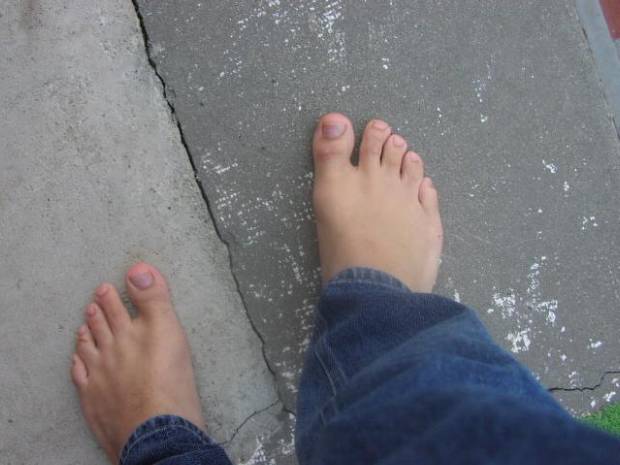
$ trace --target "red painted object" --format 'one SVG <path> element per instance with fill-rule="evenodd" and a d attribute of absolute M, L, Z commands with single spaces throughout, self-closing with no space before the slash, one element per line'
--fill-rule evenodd
<path fill-rule="evenodd" d="M 607 22 L 611 37 L 615 40 L 620 38 L 620 0 L 600 0 L 600 4 Z"/>

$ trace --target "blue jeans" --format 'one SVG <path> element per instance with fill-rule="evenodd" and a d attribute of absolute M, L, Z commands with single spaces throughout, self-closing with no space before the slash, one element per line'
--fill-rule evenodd
<path fill-rule="evenodd" d="M 413 293 L 395 278 L 375 270 L 356 268 L 342 272 L 324 289 L 317 311 L 315 334 L 307 354 L 298 397 L 296 444 L 300 465 L 351 464 L 433 464 L 528 464 L 620 464 L 620 440 L 576 421 L 562 408 L 519 362 L 495 344 L 473 311 L 453 301 L 436 295 Z M 122 452 L 121 465 L 231 465 L 225 452 L 192 424 L 180 417 L 162 416 L 148 420 L 135 431 Z"/>

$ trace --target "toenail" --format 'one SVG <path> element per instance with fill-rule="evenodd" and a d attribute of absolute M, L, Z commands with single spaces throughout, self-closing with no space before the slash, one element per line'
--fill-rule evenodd
<path fill-rule="evenodd" d="M 388 124 L 386 122 L 379 120 L 375 120 L 373 123 L 373 127 L 380 130 L 384 130 L 388 128 Z"/>
<path fill-rule="evenodd" d="M 153 283 L 154 279 L 152 274 L 149 272 L 145 272 L 143 273 L 139 273 L 129 276 L 129 279 L 133 285 L 142 290 L 149 288 Z"/>
<path fill-rule="evenodd" d="M 405 141 L 401 136 L 397 135 L 393 135 L 392 138 L 392 143 L 397 147 L 402 147 L 405 145 Z"/>
<path fill-rule="evenodd" d="M 322 133 L 325 138 L 330 139 L 335 139 L 339 137 L 344 133 L 345 129 L 345 125 L 341 123 L 322 123 Z"/>
<path fill-rule="evenodd" d="M 86 313 L 88 317 L 91 317 L 95 316 L 96 312 L 96 307 L 93 305 L 89 305 L 87 309 Z"/>
<path fill-rule="evenodd" d="M 96 289 L 95 294 L 100 297 L 101 297 L 107 293 L 109 289 L 109 286 L 106 284 L 102 284 Z"/>
<path fill-rule="evenodd" d="M 86 333 L 86 327 L 85 325 L 81 325 L 77 332 L 78 334 L 78 336 L 84 336 Z"/>

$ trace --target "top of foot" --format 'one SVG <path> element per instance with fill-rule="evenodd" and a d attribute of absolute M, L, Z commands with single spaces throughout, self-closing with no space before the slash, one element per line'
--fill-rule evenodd
<path fill-rule="evenodd" d="M 128 293 L 139 314 L 132 320 L 117 291 L 111 284 L 105 283 L 98 287 L 85 313 L 85 324 L 79 328 L 71 375 L 78 391 L 83 412 L 87 423 L 112 462 L 117 465 L 121 450 L 132 432 L 142 423 L 153 416 L 168 414 L 182 416 L 201 428 L 205 427 L 194 379 L 189 348 L 185 334 L 174 313 L 165 279 L 155 267 L 140 262 L 128 270 L 126 284 Z"/>
<path fill-rule="evenodd" d="M 341 113 L 329 113 L 320 119 L 314 134 L 313 147 L 315 169 L 314 204 L 317 223 L 322 273 L 324 284 L 341 271 L 353 267 L 367 267 L 377 269 L 392 275 L 416 292 L 431 292 L 437 277 L 443 240 L 443 234 L 438 205 L 438 195 L 430 178 L 425 177 L 422 159 L 407 147 L 407 143 L 401 136 L 394 134 L 386 121 L 371 120 L 363 131 L 358 166 L 352 165 L 351 158 L 354 145 L 354 135 L 351 122 Z"/>

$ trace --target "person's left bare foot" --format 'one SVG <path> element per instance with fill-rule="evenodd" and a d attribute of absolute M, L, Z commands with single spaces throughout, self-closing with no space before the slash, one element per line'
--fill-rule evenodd
<path fill-rule="evenodd" d="M 128 293 L 139 314 L 137 318 L 131 318 L 113 285 L 105 283 L 96 289 L 93 301 L 86 308 L 86 323 L 79 328 L 71 375 L 79 394 L 82 410 L 88 424 L 111 461 L 117 465 L 121 450 L 131 433 L 142 423 L 153 416 L 169 414 L 182 416 L 204 430 L 205 425 L 195 383 L 188 342 L 171 304 L 168 288 L 164 278 L 156 268 L 139 262 L 128 270 L 126 281 Z"/>

